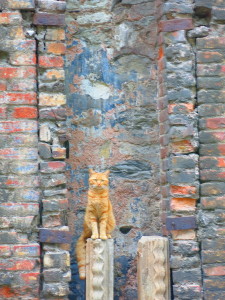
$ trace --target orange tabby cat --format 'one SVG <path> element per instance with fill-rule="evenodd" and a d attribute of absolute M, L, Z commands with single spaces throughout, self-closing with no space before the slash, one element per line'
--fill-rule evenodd
<path fill-rule="evenodd" d="M 109 174 L 109 170 L 103 173 L 98 173 L 90 169 L 89 172 L 89 180 L 88 201 L 84 221 L 84 228 L 82 233 L 77 243 L 76 249 L 76 253 L 80 279 L 85 279 L 85 270 L 86 266 L 85 261 L 86 252 L 85 254 L 86 240 L 88 238 L 97 239 L 99 238 L 105 240 L 111 237 L 110 233 L 112 232 L 115 226 L 115 219 L 113 213 L 112 206 L 109 197 L 109 182 L 108 178 Z"/>

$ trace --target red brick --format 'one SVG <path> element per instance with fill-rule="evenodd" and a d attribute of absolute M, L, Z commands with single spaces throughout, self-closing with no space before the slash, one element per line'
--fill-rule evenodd
<path fill-rule="evenodd" d="M 35 107 L 15 107 L 13 113 L 13 117 L 16 118 L 23 118 L 32 119 L 37 118 L 37 108 Z"/>
<path fill-rule="evenodd" d="M 207 276 L 224 276 L 225 274 L 225 266 L 220 266 L 206 267 L 206 266 L 202 269 L 204 269 L 204 274 Z"/>
<path fill-rule="evenodd" d="M 0 186 L 11 188 L 26 187 L 38 187 L 39 185 L 39 178 L 36 176 L 23 177 L 19 176 L 10 176 L 6 178 L 3 177 L 3 180 L 0 176 Z M 25 204 L 20 204 L 20 206 L 23 206 L 27 204 Z M 2 206 L 4 205 L 2 204 L 1 204 Z M 9 203 L 8 204 L 9 206 Z"/>
<path fill-rule="evenodd" d="M 210 118 L 206 119 L 206 127 L 210 129 L 216 129 L 225 128 L 225 118 L 223 117 L 217 117 L 215 118 Z"/>
<path fill-rule="evenodd" d="M 0 262 L 0 270 L 14 271 L 23 270 L 29 270 L 29 271 L 34 269 L 37 265 L 38 261 L 37 259 L 28 259 L 30 260 L 24 259 L 5 259 Z"/>
<path fill-rule="evenodd" d="M 8 133 L 25 132 L 37 132 L 37 121 L 3 121 L 1 122 L 0 123 L 0 133 Z"/>
<path fill-rule="evenodd" d="M 44 56 L 40 56 L 39 59 L 39 66 L 43 68 L 63 67 L 64 66 L 64 62 L 62 57 L 54 57 Z"/>
<path fill-rule="evenodd" d="M 192 29 L 194 28 L 193 21 L 193 20 L 189 18 L 190 19 L 173 19 L 165 21 L 160 21 L 159 26 L 159 30 L 164 32 L 168 32 L 182 30 L 187 30 Z"/>
<path fill-rule="evenodd" d="M 6 111 L 7 113 L 7 108 L 5 107 L 0 107 L 0 119 L 6 119 L 7 116 Z"/>
<path fill-rule="evenodd" d="M 184 141 L 180 141 L 171 143 L 172 148 L 172 152 L 175 153 L 188 153 L 195 152 L 195 148 L 192 144 L 191 141 L 187 140 L 182 140 Z"/>
<path fill-rule="evenodd" d="M 7 89 L 7 85 L 6 82 L 0 82 L 0 91 L 5 91 Z"/>
<path fill-rule="evenodd" d="M 10 286 L 1 286 L 0 289 L 0 293 L 1 297 L 4 297 L 1 299 L 6 299 L 10 298 L 12 299 L 16 299 L 16 298 L 18 295 L 18 293 L 13 290 Z"/>
<path fill-rule="evenodd" d="M 31 273 L 21 273 L 20 276 L 24 282 L 24 283 L 29 285 L 34 284 L 39 282 L 40 272 L 33 272 Z"/>
<path fill-rule="evenodd" d="M 47 53 L 49 53 L 57 55 L 61 55 L 65 54 L 66 48 L 65 44 L 64 43 L 56 42 L 48 42 L 47 44 L 46 42 L 47 49 Z"/>
<path fill-rule="evenodd" d="M 164 48 L 162 45 L 160 48 L 159 46 L 158 54 L 158 58 L 159 60 L 164 57 L 165 53 L 164 55 Z"/>
<path fill-rule="evenodd" d="M 170 188 L 170 190 L 171 194 L 176 195 L 185 195 L 196 194 L 197 190 L 195 186 L 176 186 L 172 185 Z"/>
<path fill-rule="evenodd" d="M 31 104 L 35 105 L 37 102 L 37 94 L 33 92 L 28 92 L 30 93 L 7 93 L 0 95 L 0 97 L 1 103 L 8 104 Z"/>
<path fill-rule="evenodd" d="M 196 199 L 186 198 L 172 198 L 171 201 L 171 210 L 176 211 L 195 211 L 196 209 Z"/>
<path fill-rule="evenodd" d="M 14 67 L 0 67 L 0 78 L 3 79 L 21 78 L 34 78 L 36 75 L 36 68 L 34 67 L 29 66 L 27 67 L 22 67 L 18 68 Z"/>
<path fill-rule="evenodd" d="M 181 103 L 177 104 L 169 104 L 168 106 L 168 110 L 169 114 L 172 114 L 189 113 L 194 111 L 194 104 L 192 103 Z"/>

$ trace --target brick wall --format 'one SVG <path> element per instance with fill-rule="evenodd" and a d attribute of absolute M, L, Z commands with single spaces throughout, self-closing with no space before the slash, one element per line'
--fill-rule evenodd
<path fill-rule="evenodd" d="M 66 99 L 64 89 L 64 63 L 63 56 L 65 52 L 65 19 L 64 14 L 66 6 L 66 1 L 23 1 L 9 0 L 1 2 L 0 23 L 1 27 L 0 50 L 0 153 L 1 162 L 0 167 L 1 196 L 0 205 L 0 275 L 1 279 L 0 288 L 0 299 L 46 299 L 50 298 L 65 299 L 68 293 L 68 283 L 70 279 L 69 238 L 66 213 L 67 209 L 65 167 L 66 150 L 64 146 L 67 140 L 65 126 L 66 113 L 65 108 Z"/>

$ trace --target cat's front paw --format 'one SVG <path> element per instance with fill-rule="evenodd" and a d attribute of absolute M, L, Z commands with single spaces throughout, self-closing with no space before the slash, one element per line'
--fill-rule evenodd
<path fill-rule="evenodd" d="M 91 236 L 91 239 L 95 239 L 94 240 L 99 238 L 98 235 L 94 234 Z"/>
<path fill-rule="evenodd" d="M 100 239 L 105 240 L 107 240 L 107 236 L 105 235 L 100 235 Z"/>

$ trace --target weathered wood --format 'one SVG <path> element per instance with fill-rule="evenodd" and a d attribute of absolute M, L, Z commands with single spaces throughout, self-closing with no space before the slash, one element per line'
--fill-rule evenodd
<path fill-rule="evenodd" d="M 113 255 L 114 248 L 113 239 L 103 240 L 98 239 L 96 240 L 88 239 L 86 247 L 86 300 L 113 300 L 113 283 L 114 279 L 113 270 L 113 259 L 114 253 Z"/>
<path fill-rule="evenodd" d="M 144 236 L 139 240 L 138 245 L 138 300 L 154 300 L 158 299 L 163 300 L 170 300 L 170 290 L 169 261 L 168 240 L 169 239 L 157 236 Z"/>
<path fill-rule="evenodd" d="M 54 230 L 41 228 L 39 232 L 39 238 L 40 242 L 51 243 L 69 244 L 71 243 L 72 235 L 70 232 L 61 230 Z"/>

